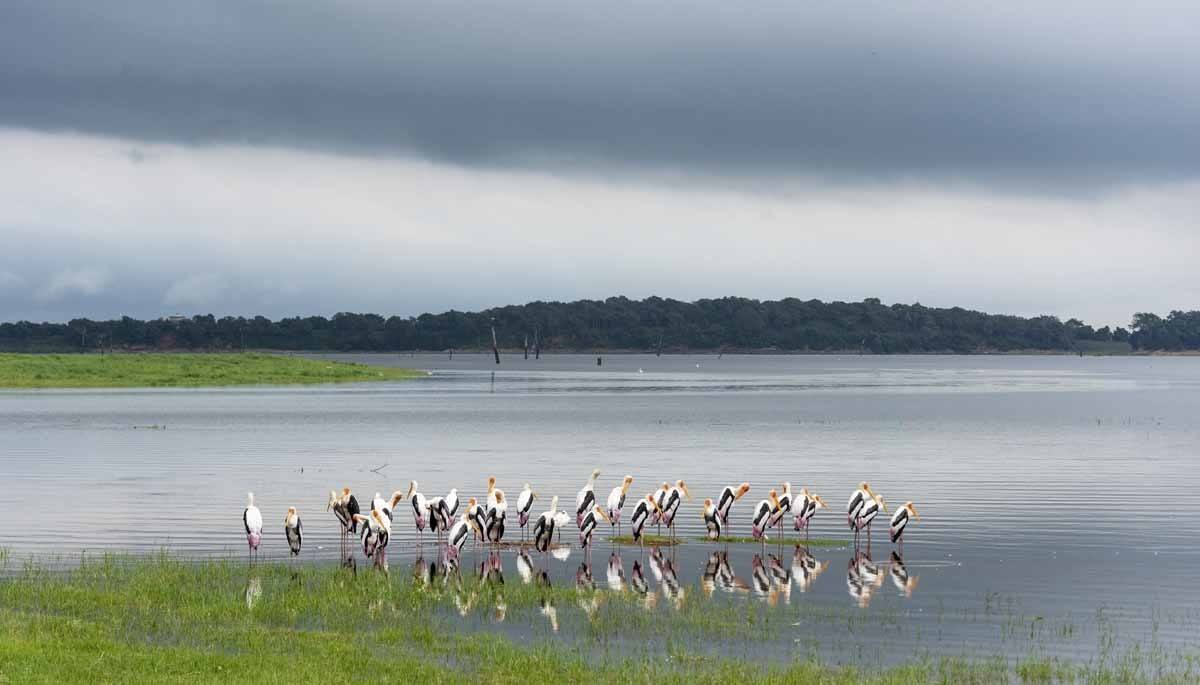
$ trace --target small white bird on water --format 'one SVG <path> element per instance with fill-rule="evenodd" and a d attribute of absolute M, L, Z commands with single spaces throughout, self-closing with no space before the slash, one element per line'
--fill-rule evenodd
<path fill-rule="evenodd" d="M 253 492 L 247 494 L 247 505 L 244 511 L 243 518 L 244 525 L 247 538 L 249 556 L 252 562 L 257 556 L 257 552 L 261 541 L 261 537 L 263 526 L 263 520 L 260 510 L 255 506 Z"/>

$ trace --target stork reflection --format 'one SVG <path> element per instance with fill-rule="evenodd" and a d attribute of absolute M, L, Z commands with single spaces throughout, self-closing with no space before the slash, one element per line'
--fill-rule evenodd
<path fill-rule="evenodd" d="M 917 587 L 919 580 L 919 576 L 911 576 L 908 571 L 901 556 L 894 550 L 891 554 L 891 561 L 889 570 L 889 574 L 893 584 L 905 598 L 911 598 Z"/>
<path fill-rule="evenodd" d="M 797 545 L 794 551 L 792 563 L 792 578 L 798 589 L 803 593 L 809 591 L 819 575 L 828 567 L 829 561 L 818 561 L 804 545 Z"/>
<path fill-rule="evenodd" d="M 860 608 L 867 608 L 874 594 L 882 584 L 884 578 L 878 566 L 871 559 L 868 553 L 860 549 L 855 551 L 854 556 L 848 561 L 847 576 L 847 588 L 850 595 Z"/>

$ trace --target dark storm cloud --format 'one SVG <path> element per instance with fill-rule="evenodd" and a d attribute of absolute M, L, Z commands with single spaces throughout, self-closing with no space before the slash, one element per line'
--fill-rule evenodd
<path fill-rule="evenodd" d="M 1200 4 L 1002 3 L 976 10 L 957 3 L 797 3 L 795 7 L 712 3 L 429 3 L 108 2 L 74 4 L 16 0 L 0 7 L 0 125 L 105 134 L 162 141 L 274 144 L 380 155 L 412 154 L 464 164 L 569 166 L 614 164 L 721 174 L 793 174 L 881 179 L 964 175 L 972 180 L 1051 179 L 1073 183 L 1159 180 L 1195 176 L 1200 169 L 1200 138 L 1192 130 L 1200 114 Z"/>

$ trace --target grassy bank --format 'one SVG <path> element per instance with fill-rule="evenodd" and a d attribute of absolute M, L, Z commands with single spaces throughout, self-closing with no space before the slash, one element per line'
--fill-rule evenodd
<path fill-rule="evenodd" d="M 406 379 L 420 375 L 412 370 L 260 353 L 121 353 L 104 355 L 94 354 L 22 354 L 0 353 L 0 388 L 90 388 L 113 387 L 186 387 L 273 384 L 312 384 Z"/>
<path fill-rule="evenodd" d="M 397 568 L 389 576 L 375 571 L 353 574 L 340 568 L 265 564 L 250 570 L 242 563 L 221 561 L 188 563 L 164 557 L 145 559 L 109 557 L 61 574 L 30 567 L 0 581 L 0 682 L 374 682 L 386 679 L 439 683 L 484 678 L 491 683 L 570 682 L 647 682 L 686 683 L 771 682 L 841 684 L 1061 682 L 1196 682 L 1190 661 L 1179 671 L 1156 671 L 1152 680 L 1124 667 L 1084 667 L 1047 659 L 966 661 L 927 659 L 879 670 L 827 665 L 812 660 L 770 665 L 735 657 L 723 658 L 704 653 L 703 646 L 736 636 L 721 632 L 773 630 L 743 608 L 715 618 L 702 611 L 678 611 L 639 623 L 629 620 L 639 601 L 633 592 L 613 595 L 567 587 L 509 584 L 490 586 L 465 577 L 426 583 Z M 573 606 L 596 602 L 580 632 L 588 647 L 552 638 L 515 641 L 499 636 L 498 630 L 468 631 L 503 610 L 510 623 L 541 619 L 547 605 Z M 671 640 L 664 649 L 641 649 L 642 631 L 663 635 L 665 629 Z M 708 643 L 683 638 L 695 634 L 709 635 Z M 634 639 L 615 645 L 609 642 L 627 634 Z"/>

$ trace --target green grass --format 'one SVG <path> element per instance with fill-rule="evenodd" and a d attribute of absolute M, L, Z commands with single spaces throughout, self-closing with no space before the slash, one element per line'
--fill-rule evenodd
<path fill-rule="evenodd" d="M 695 630 L 710 630 L 711 606 L 696 602 L 675 611 L 654 615 L 640 609 L 636 592 L 609 593 L 566 585 L 551 589 L 510 583 L 493 587 L 465 575 L 426 586 L 398 567 L 387 575 L 373 571 L 354 574 L 332 566 L 304 566 L 294 570 L 284 563 L 265 563 L 251 570 L 237 561 L 184 562 L 163 555 L 147 558 L 108 556 L 58 574 L 31 565 L 0 581 L 0 682 L 376 682 L 387 679 L 445 684 L 485 676 L 490 683 L 585 682 L 870 684 L 1054 682 L 1073 683 L 1191 683 L 1200 675 L 1193 659 L 1167 670 L 1161 662 L 1084 666 L 1036 657 L 1013 663 L 999 658 L 976 661 L 925 658 L 887 669 L 832 666 L 807 658 L 790 663 L 768 664 L 741 657 L 720 657 L 689 650 L 680 644 L 710 645 L 685 638 Z M 584 625 L 574 628 L 588 644 L 580 646 L 554 638 L 513 641 L 486 629 L 477 633 L 463 628 L 493 614 L 503 602 L 509 622 L 541 619 L 539 607 L 552 602 Z M 716 621 L 750 640 L 780 626 L 761 622 L 762 608 L 732 607 Z M 640 648 L 646 635 L 669 636 L 663 648 Z M 567 609 L 594 598 L 594 613 Z M 470 617 L 464 622 L 450 608 Z M 719 643 L 731 639 L 711 633 Z M 1140 674 L 1148 666 L 1153 677 Z M 616 641 L 631 634 L 632 642 Z"/>
<path fill-rule="evenodd" d="M 807 539 L 797 536 L 792 536 L 781 538 L 773 534 L 765 543 L 769 546 L 781 544 L 790 545 L 798 545 L 817 548 L 824 548 L 843 547 L 847 545 L 847 541 L 824 538 L 811 538 Z M 706 536 L 696 537 L 696 541 L 714 544 L 764 544 L 750 536 L 723 536 L 716 541 L 709 540 Z"/>
<path fill-rule="evenodd" d="M 631 535 L 610 536 L 608 540 L 617 544 L 630 545 L 636 545 L 641 544 L 647 546 L 674 546 L 681 545 L 686 543 L 686 539 L 678 536 L 674 538 L 667 536 L 646 534 L 644 532 L 640 542 L 633 539 Z"/>
<path fill-rule="evenodd" d="M 0 388 L 182 387 L 330 383 L 405 379 L 419 376 L 419 371 L 262 353 L 121 353 L 104 355 L 94 354 L 22 354 L 0 353 Z"/>

